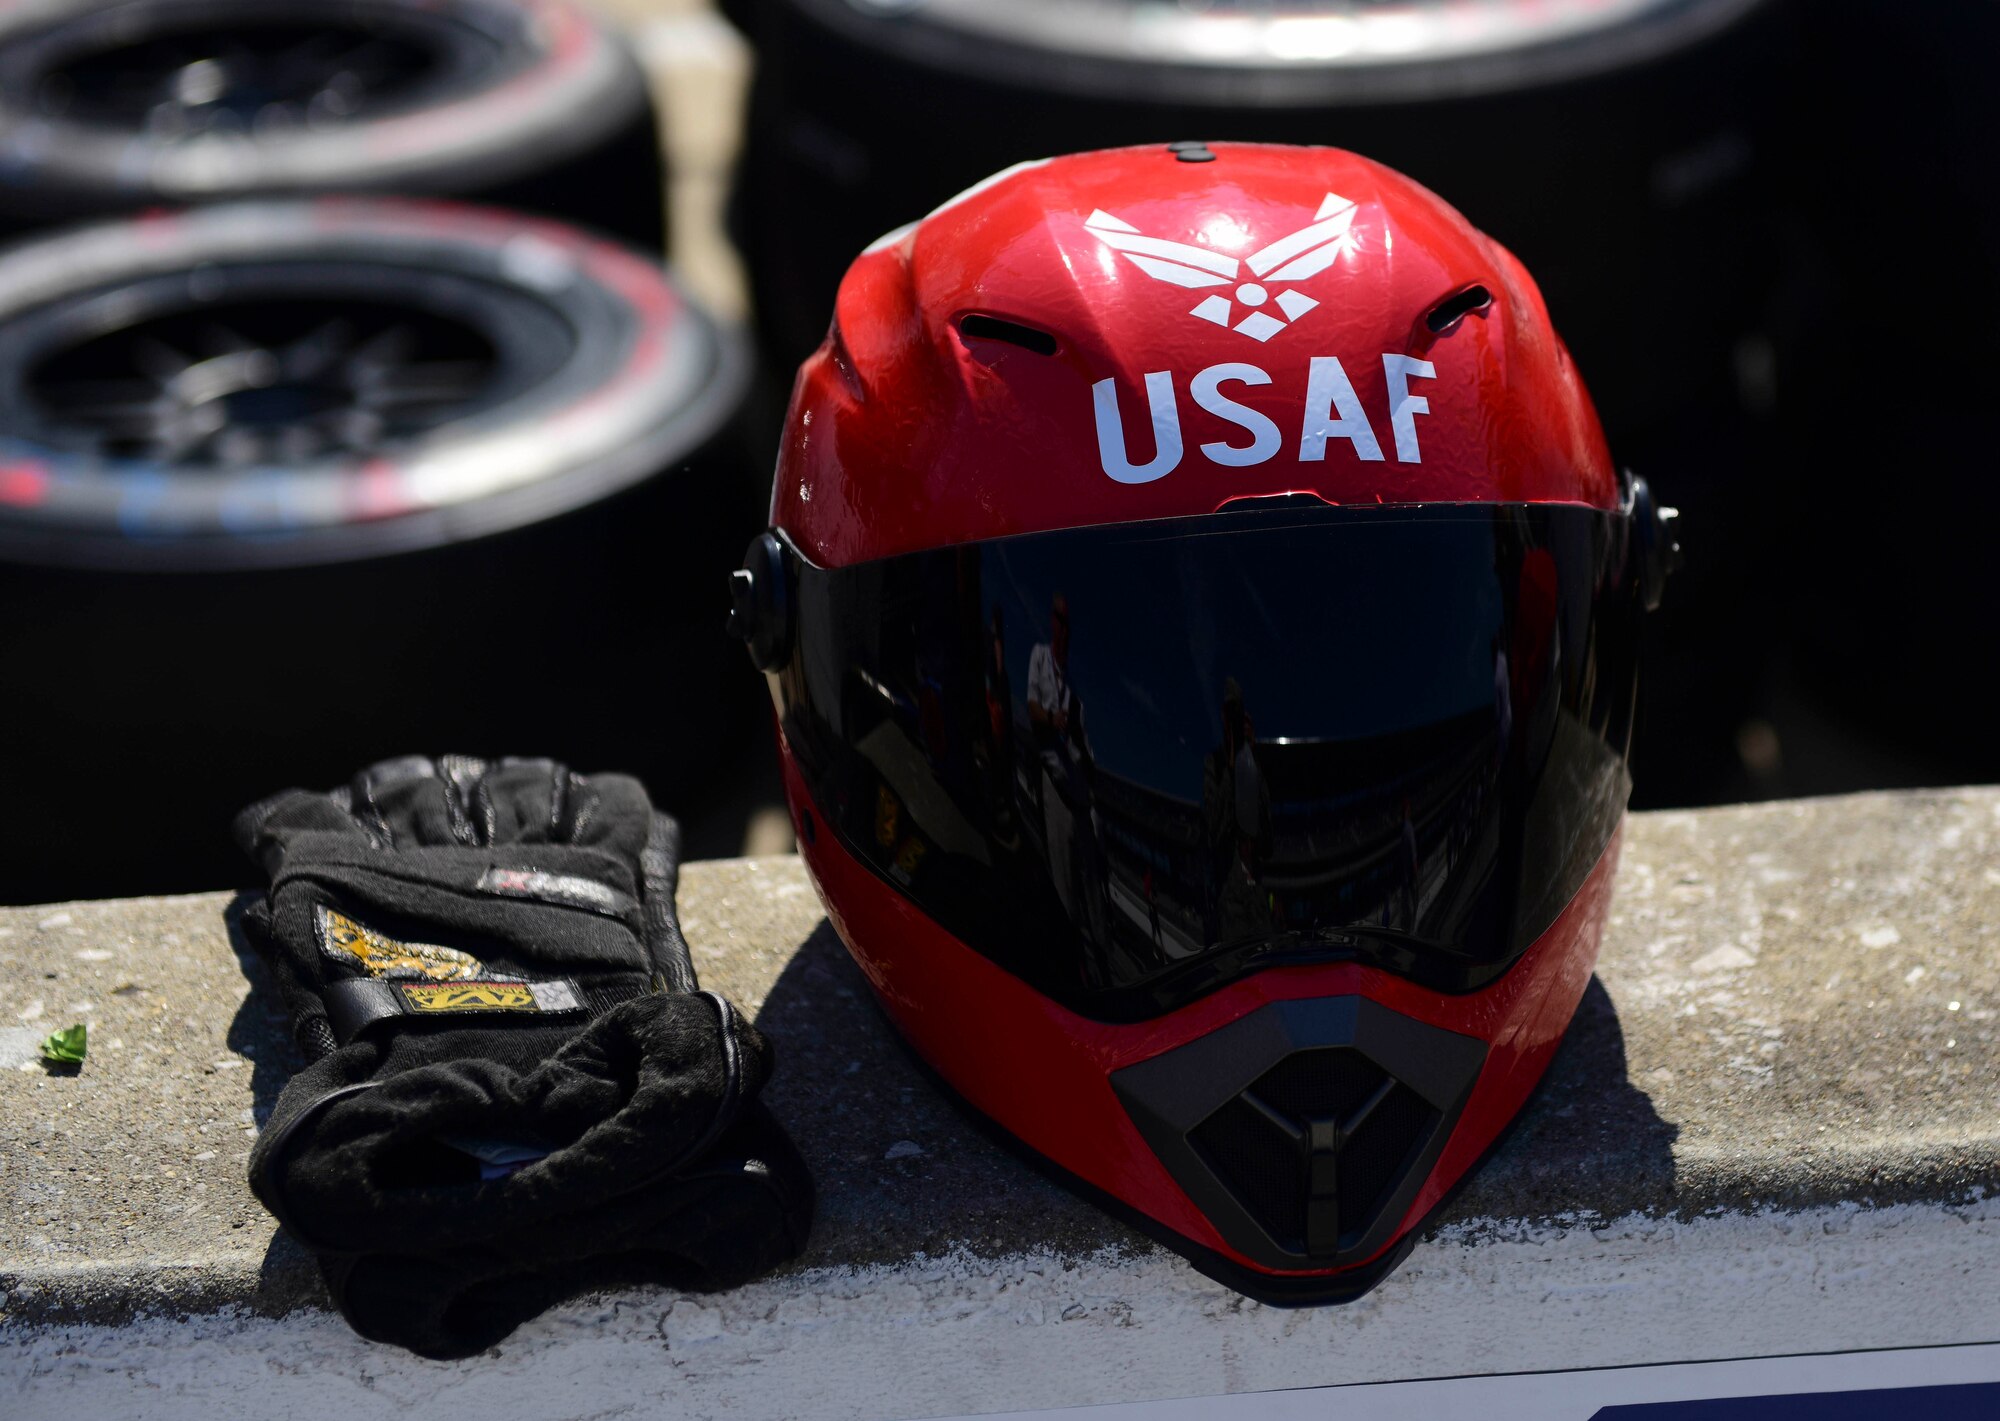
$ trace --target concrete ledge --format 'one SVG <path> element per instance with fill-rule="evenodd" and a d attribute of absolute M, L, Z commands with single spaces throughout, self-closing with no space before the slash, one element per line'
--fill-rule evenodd
<path fill-rule="evenodd" d="M 1350 1308 L 1285 1313 L 1244 1302 L 1036 1175 L 978 1135 L 925 1082 L 888 1034 L 793 859 L 690 865 L 682 910 L 703 978 L 754 1014 L 782 1052 L 770 1100 L 807 1150 L 823 1192 L 815 1244 L 801 1267 L 720 1298 L 641 1293 L 564 1307 L 473 1363 L 432 1365 L 359 1342 L 324 1312 L 311 1263 L 272 1228 L 242 1183 L 249 1140 L 295 1064 L 258 967 L 231 948 L 228 895 L 0 910 L 0 1376 L 20 1376 L 22 1400 L 109 1398 L 134 1385 L 207 1417 L 316 1404 L 316 1374 L 383 1378 L 355 1415 L 425 1404 L 485 1416 L 531 1381 L 547 1415 L 579 1410 L 586 1377 L 628 1399 L 672 1397 L 687 1414 L 933 1415 L 1509 1370 L 2000 1341 L 2000 841 L 2000 790 L 1960 790 L 1634 816 L 1600 971 L 1543 1091 L 1507 1142 L 1390 1283 Z M 91 1022 L 91 1056 L 80 1076 L 50 1076 L 26 1059 L 44 1032 L 76 1018 Z M 275 1381 L 269 1356 L 300 1359 Z"/>

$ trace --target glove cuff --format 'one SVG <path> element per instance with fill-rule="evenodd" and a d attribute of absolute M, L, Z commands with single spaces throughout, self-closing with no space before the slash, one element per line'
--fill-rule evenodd
<path fill-rule="evenodd" d="M 424 1040 L 406 1032 L 357 1041 L 293 1079 L 250 1160 L 252 1190 L 300 1241 L 318 1253 L 428 1252 L 492 1236 L 498 1222 L 545 1227 L 654 1179 L 682 1171 L 709 1150 L 769 1077 L 769 1046 L 722 996 L 704 991 L 693 995 L 650 995 L 603 1013 L 554 1049 L 545 1030 L 494 1031 L 491 1036 L 520 1045 L 519 1070 L 492 1047 L 484 1059 L 423 1059 Z"/>

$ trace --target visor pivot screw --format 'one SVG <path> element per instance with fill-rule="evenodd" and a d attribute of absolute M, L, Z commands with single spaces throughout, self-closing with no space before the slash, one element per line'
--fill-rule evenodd
<path fill-rule="evenodd" d="M 1640 587 L 1643 606 L 1648 611 L 1657 610 L 1661 603 L 1667 578 L 1682 566 L 1682 552 L 1678 537 L 1679 509 L 1656 504 L 1647 481 L 1629 473 L 1631 528 L 1640 562 Z"/>
<path fill-rule="evenodd" d="M 744 566 L 731 574 L 730 588 L 731 606 L 726 625 L 729 633 L 744 641 L 754 667 L 768 673 L 780 670 L 790 659 L 792 628 L 787 560 L 784 546 L 768 531 L 754 539 L 746 553 Z"/>

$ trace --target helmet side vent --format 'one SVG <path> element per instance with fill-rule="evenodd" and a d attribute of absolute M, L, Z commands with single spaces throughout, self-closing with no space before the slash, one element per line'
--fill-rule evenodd
<path fill-rule="evenodd" d="M 1014 345 L 1041 356 L 1053 356 L 1057 352 L 1058 344 L 1054 336 L 1047 332 L 1020 323 L 981 313 L 970 313 L 961 317 L 957 325 L 963 339 L 970 340 L 991 340 Z"/>
<path fill-rule="evenodd" d="M 1448 296 L 1434 306 L 1425 318 L 1426 325 L 1433 334 L 1442 335 L 1453 328 L 1468 315 L 1491 306 L 1493 298 L 1488 288 L 1479 284 L 1472 284 Z"/>

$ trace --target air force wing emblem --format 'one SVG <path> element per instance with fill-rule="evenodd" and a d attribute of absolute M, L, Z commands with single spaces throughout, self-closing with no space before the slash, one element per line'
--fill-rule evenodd
<path fill-rule="evenodd" d="M 1191 308 L 1189 314 L 1263 343 L 1321 303 L 1298 289 L 1294 285 L 1322 272 L 1351 247 L 1356 204 L 1329 191 L 1309 224 L 1240 260 L 1206 247 L 1146 236 L 1130 224 L 1100 209 L 1086 220 L 1085 227 L 1153 279 L 1192 290 L 1234 285 L 1232 294 L 1211 293 Z M 1238 303 L 1250 310 L 1238 320 L 1235 307 Z M 1281 315 L 1262 309 L 1269 302 Z"/>

